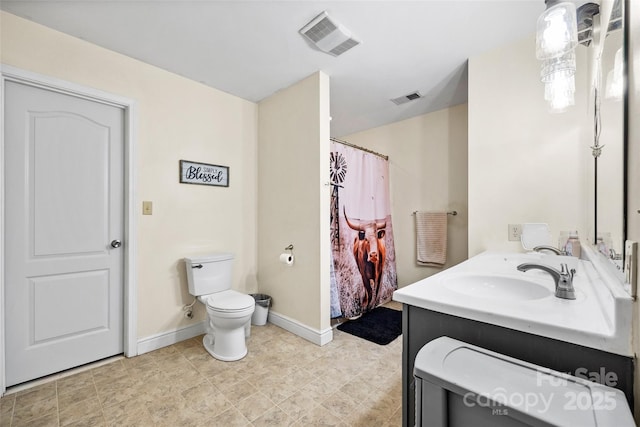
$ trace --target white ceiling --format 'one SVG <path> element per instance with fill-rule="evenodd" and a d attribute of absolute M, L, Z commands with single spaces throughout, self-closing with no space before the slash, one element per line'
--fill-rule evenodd
<path fill-rule="evenodd" d="M 197 1 L 175 0 L 98 0 L 66 1 L 1 0 L 1 9 L 251 101 L 257 102 L 319 70 L 331 77 L 331 135 L 338 137 L 466 102 L 467 98 L 467 58 L 533 33 L 537 17 L 545 8 L 543 0 L 311 1 L 238 0 L 234 1 L 201 0 Z M 297 31 L 324 9 L 363 42 L 337 58 L 312 48 Z M 425 98 L 398 106 L 389 100 L 418 90 Z"/>

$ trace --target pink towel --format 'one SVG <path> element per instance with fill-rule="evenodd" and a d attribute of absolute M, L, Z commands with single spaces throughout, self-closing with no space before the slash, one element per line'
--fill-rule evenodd
<path fill-rule="evenodd" d="M 421 265 L 439 267 L 443 267 L 446 262 L 447 242 L 447 212 L 415 212 L 416 222 L 417 263 Z"/>

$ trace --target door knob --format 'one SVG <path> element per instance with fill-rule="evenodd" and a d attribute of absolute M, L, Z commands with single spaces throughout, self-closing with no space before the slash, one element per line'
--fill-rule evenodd
<path fill-rule="evenodd" d="M 121 241 L 116 239 L 111 242 L 111 246 L 114 248 L 119 248 L 122 244 L 122 242 Z"/>

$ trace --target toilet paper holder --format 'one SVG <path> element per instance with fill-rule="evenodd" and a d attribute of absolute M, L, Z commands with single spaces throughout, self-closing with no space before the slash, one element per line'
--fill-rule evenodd
<path fill-rule="evenodd" d="M 283 250 L 288 251 L 289 251 L 289 255 L 292 256 L 293 256 L 293 250 L 294 248 L 293 244 L 290 244 Z"/>
<path fill-rule="evenodd" d="M 283 263 L 290 267 L 293 265 L 294 261 L 293 248 L 295 247 L 291 244 L 284 248 L 285 252 L 281 254 L 280 253 L 279 261 Z"/>

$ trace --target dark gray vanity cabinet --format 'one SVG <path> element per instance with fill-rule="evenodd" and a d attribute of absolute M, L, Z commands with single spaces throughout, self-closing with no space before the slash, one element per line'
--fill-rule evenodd
<path fill-rule="evenodd" d="M 403 379 L 403 427 L 414 426 L 414 383 L 413 378 L 414 362 L 417 352 L 427 343 L 443 335 L 538 365 L 574 375 L 578 372 L 595 373 L 614 373 L 617 377 L 617 384 L 607 384 L 619 389 L 625 393 L 630 408 L 633 408 L 633 374 L 634 366 L 632 358 L 578 345 L 455 316 L 403 304 Z"/>

